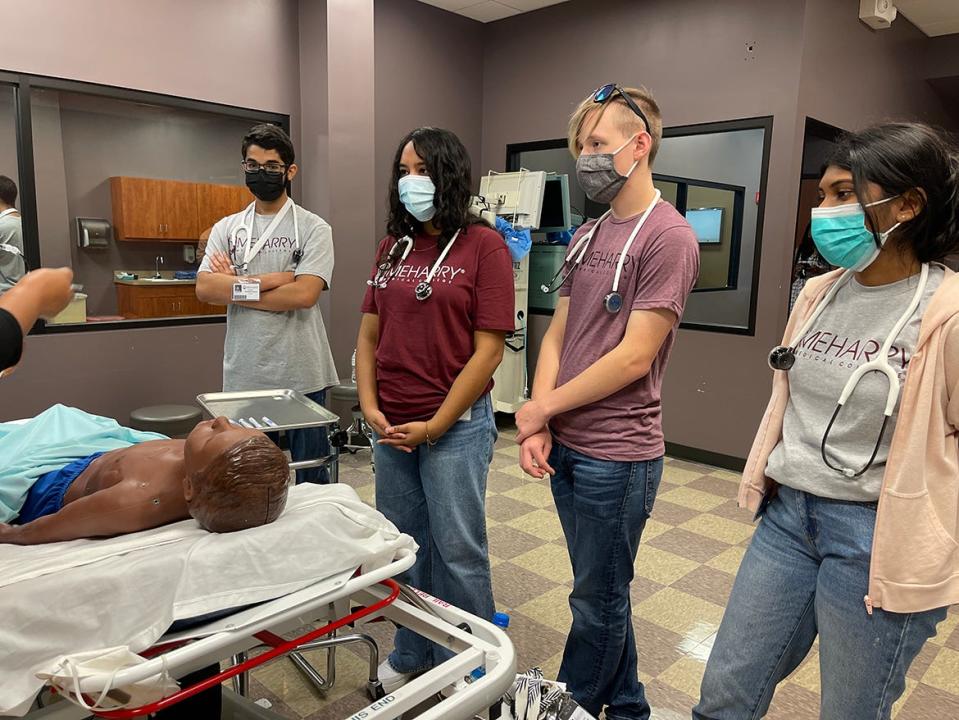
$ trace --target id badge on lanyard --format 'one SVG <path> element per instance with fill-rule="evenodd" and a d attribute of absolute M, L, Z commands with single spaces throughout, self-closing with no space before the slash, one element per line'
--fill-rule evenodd
<path fill-rule="evenodd" d="M 245 301 L 256 302 L 260 300 L 260 283 L 259 279 L 251 279 L 247 278 L 233 283 L 232 296 L 232 300 L 235 302 Z"/>

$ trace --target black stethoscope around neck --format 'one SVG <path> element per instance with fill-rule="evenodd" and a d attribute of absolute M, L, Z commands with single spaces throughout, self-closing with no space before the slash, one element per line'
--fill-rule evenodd
<path fill-rule="evenodd" d="M 385 289 L 391 280 L 397 275 L 413 248 L 414 240 L 407 235 L 395 242 L 385 258 L 378 263 L 376 273 L 373 278 L 367 281 L 368 285 L 381 290 Z M 414 290 L 414 295 L 418 301 L 423 302 L 432 296 L 432 282 L 436 273 L 442 265 L 448 255 L 461 231 L 458 230 L 444 247 L 429 271 L 425 280 L 417 284 Z"/>
<path fill-rule="evenodd" d="M 826 466 L 849 479 L 861 477 L 873 464 L 880 448 L 885 432 L 896 406 L 900 391 L 899 378 L 889 361 L 889 353 L 892 345 L 919 306 L 928 280 L 929 264 L 922 264 L 917 289 L 911 301 L 883 343 L 876 358 L 861 365 L 856 369 L 845 384 L 835 409 L 822 437 L 820 447 L 821 456 Z M 883 422 L 871 455 L 866 464 L 859 469 L 834 465 L 827 453 L 828 438 L 842 409 L 863 377 L 872 372 L 884 373 L 889 383 Z M 836 281 L 788 346 L 782 345 L 776 347 L 769 354 L 768 363 L 771 369 L 787 372 L 795 365 L 797 347 L 841 289 L 855 274 L 855 270 L 846 270 Z"/>
<path fill-rule="evenodd" d="M 607 210 L 596 222 L 594 226 L 581 237 L 573 246 L 566 256 L 562 265 L 548 283 L 541 285 L 540 289 L 545 294 L 551 294 L 558 291 L 577 268 L 585 256 L 593 236 L 603 221 L 611 214 L 611 210 Z M 619 290 L 619 286 L 625 261 L 631 246 L 642 227 L 661 198 L 660 190 L 656 189 L 653 199 L 637 222 L 622 250 L 618 261 L 611 291 L 603 298 L 603 306 L 608 313 L 615 314 L 619 312 L 623 306 L 623 297 Z M 556 283 L 559 277 L 561 282 Z"/>

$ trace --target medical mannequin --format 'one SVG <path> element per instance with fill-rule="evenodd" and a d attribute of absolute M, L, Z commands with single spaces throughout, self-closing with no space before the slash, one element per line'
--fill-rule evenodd
<path fill-rule="evenodd" d="M 270 523 L 278 517 L 285 504 L 290 473 L 285 455 L 264 435 L 258 431 L 236 427 L 223 417 L 199 423 L 185 440 L 153 440 L 86 458 L 40 478 L 31 490 L 20 516 L 28 512 L 37 518 L 23 524 L 0 524 L 0 543 L 29 545 L 134 532 L 193 517 L 210 532 L 229 532 Z M 44 482 L 43 494 L 33 493 Z"/>

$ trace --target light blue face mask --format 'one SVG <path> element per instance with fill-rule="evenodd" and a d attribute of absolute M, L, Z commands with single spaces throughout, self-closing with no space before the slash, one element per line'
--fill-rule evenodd
<path fill-rule="evenodd" d="M 426 222 L 434 217 L 436 210 L 434 204 L 435 186 L 430 177 L 423 175 L 405 175 L 399 179 L 398 184 L 399 199 L 410 214 L 420 222 Z"/>
<path fill-rule="evenodd" d="M 827 208 L 813 208 L 811 212 L 811 232 L 813 240 L 823 258 L 832 265 L 857 271 L 862 271 L 874 262 L 891 233 L 899 227 L 901 223 L 897 223 L 887 230 L 879 233 L 880 246 L 877 247 L 873 233 L 866 226 L 866 217 L 863 204 L 853 203 Z M 898 196 L 893 196 L 865 205 L 870 207 L 888 202 Z"/>

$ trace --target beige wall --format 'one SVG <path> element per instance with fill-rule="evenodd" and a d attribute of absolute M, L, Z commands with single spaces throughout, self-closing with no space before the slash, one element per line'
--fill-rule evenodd
<path fill-rule="evenodd" d="M 169 94 L 288 114 L 299 117 L 298 43 L 295 0 L 154 0 L 145 3 L 120 0 L 86 0 L 81 3 L 56 0 L 32 0 L 4 5 L 4 20 L 11 29 L 0 44 L 0 68 Z M 221 388 L 223 324 L 47 335 L 27 339 L 24 361 L 15 374 L 0 384 L 0 420 L 31 415 L 58 401 L 125 420 L 133 408 L 151 404 L 190 401 L 196 394 Z M 256 38 L 255 52 L 242 48 L 237 39 Z"/>

